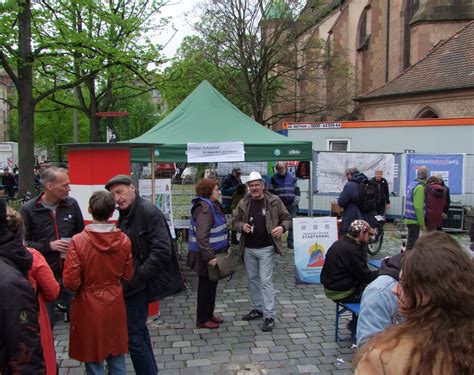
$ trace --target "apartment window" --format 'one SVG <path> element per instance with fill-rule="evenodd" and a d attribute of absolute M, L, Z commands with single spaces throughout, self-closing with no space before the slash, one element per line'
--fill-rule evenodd
<path fill-rule="evenodd" d="M 350 151 L 350 139 L 327 139 L 327 150 L 330 151 Z"/>

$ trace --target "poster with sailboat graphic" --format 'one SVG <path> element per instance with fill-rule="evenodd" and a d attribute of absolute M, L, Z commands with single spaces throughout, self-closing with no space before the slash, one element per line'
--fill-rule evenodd
<path fill-rule="evenodd" d="M 301 284 L 320 283 L 320 276 L 327 251 L 332 244 L 336 241 L 338 236 L 337 229 L 337 219 L 334 217 L 317 217 L 313 218 L 293 218 L 294 240 L 295 272 L 295 280 L 296 284 Z"/>

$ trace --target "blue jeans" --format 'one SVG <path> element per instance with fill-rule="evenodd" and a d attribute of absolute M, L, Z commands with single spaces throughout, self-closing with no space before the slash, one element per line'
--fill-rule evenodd
<path fill-rule="evenodd" d="M 275 315 L 274 298 L 274 291 L 272 279 L 274 249 L 272 245 L 264 248 L 245 248 L 244 255 L 244 261 L 249 284 L 249 289 L 252 305 L 252 309 L 258 310 L 263 312 L 264 318 L 270 318 L 274 319 Z"/>
<path fill-rule="evenodd" d="M 124 354 L 116 356 L 110 356 L 106 358 L 106 360 L 108 367 L 108 375 L 126 375 L 127 371 L 125 361 L 125 355 Z M 104 366 L 103 362 L 85 362 L 86 370 L 87 375 L 104 375 Z"/>
<path fill-rule="evenodd" d="M 289 205 L 291 206 L 286 207 L 292 219 L 296 217 L 297 211 L 297 205 L 295 204 Z M 294 240 L 293 233 L 293 225 L 291 225 L 291 227 L 288 232 L 287 243 L 293 245 Z"/>
<path fill-rule="evenodd" d="M 146 325 L 148 313 L 148 304 L 145 290 L 125 299 L 127 318 L 129 342 L 128 346 L 131 358 L 136 374 L 141 375 L 155 375 L 158 373 L 158 369 L 154 355 L 147 325 Z"/>

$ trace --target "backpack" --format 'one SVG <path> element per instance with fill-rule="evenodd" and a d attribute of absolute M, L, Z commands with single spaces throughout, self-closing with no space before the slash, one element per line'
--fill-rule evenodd
<path fill-rule="evenodd" d="M 368 181 L 369 180 L 365 180 L 359 183 L 359 198 L 357 206 L 363 212 L 370 212 L 376 210 L 376 205 L 377 199 L 376 190 L 375 186 Z"/>

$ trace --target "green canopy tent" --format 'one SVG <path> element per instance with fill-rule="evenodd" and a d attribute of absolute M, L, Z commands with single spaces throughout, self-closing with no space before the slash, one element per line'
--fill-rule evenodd
<path fill-rule="evenodd" d="M 151 129 L 139 137 L 129 140 L 128 143 L 133 144 L 131 151 L 132 162 L 150 162 L 153 154 L 155 162 L 187 162 L 187 148 L 189 143 L 200 143 L 207 144 L 227 142 L 243 142 L 245 153 L 245 161 L 298 160 L 312 160 L 312 142 L 291 140 L 262 126 L 240 111 L 222 95 L 207 81 L 203 81 L 187 98 L 164 119 Z M 155 153 L 151 152 L 154 147 Z"/>

